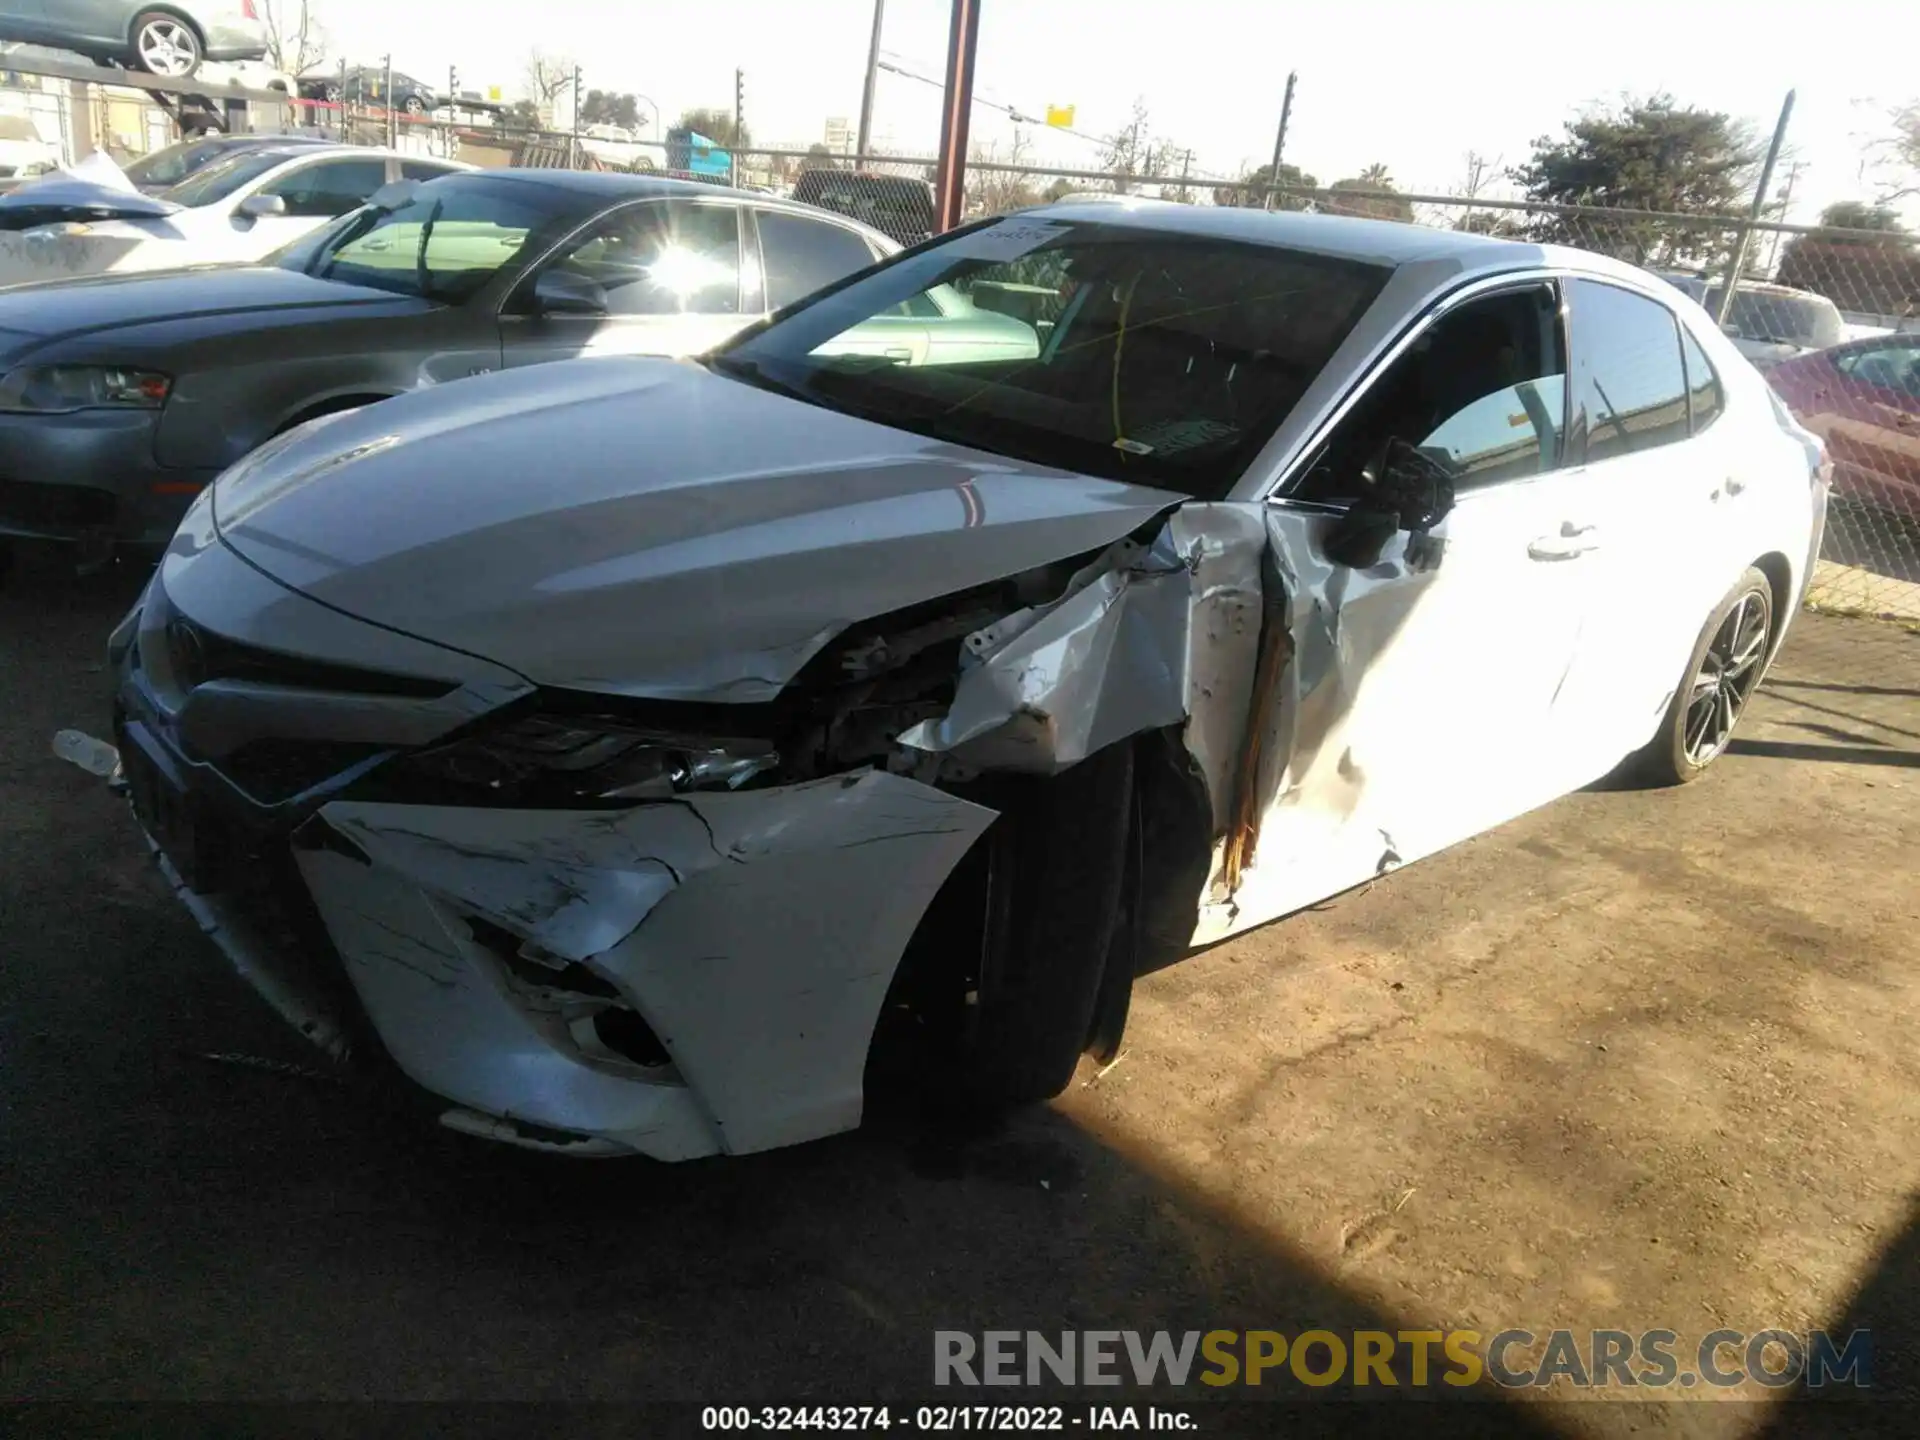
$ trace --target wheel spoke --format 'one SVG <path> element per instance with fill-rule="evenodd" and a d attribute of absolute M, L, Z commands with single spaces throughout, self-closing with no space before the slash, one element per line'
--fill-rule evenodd
<path fill-rule="evenodd" d="M 1698 707 L 1698 724 L 1694 723 L 1693 712 L 1689 713 L 1686 740 L 1686 750 L 1689 758 L 1695 758 L 1705 741 L 1713 719 L 1712 700 L 1705 705 Z"/>

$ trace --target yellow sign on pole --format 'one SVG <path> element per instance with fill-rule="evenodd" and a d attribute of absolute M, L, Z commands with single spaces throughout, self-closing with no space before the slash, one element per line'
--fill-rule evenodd
<path fill-rule="evenodd" d="M 1046 124 L 1052 127 L 1068 128 L 1073 125 L 1075 116 L 1075 106 L 1069 105 L 1063 107 L 1048 105 L 1046 113 Z"/>
<path fill-rule="evenodd" d="M 492 102 L 498 103 L 503 101 L 503 90 L 501 86 L 497 85 L 488 86 L 487 93 L 487 99 Z"/>

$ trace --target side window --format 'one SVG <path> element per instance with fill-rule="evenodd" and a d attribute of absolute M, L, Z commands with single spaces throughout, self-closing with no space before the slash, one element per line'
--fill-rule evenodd
<path fill-rule="evenodd" d="M 1920 399 L 1920 342 L 1909 343 L 1893 342 L 1835 357 L 1835 366 L 1856 381 L 1881 389 Z"/>
<path fill-rule="evenodd" d="M 1724 399 L 1718 376 L 1685 323 L 1680 326 L 1691 420 L 1691 434 L 1698 435 L 1716 420 L 1723 407 Z"/>
<path fill-rule="evenodd" d="M 1433 324 L 1379 376 L 1340 424 L 1294 493 L 1297 498 L 1338 502 L 1358 494 L 1360 472 L 1377 463 L 1391 440 L 1402 440 L 1447 466 L 1462 491 L 1549 472 L 1562 464 L 1566 381 L 1565 349 L 1560 332 L 1556 291 L 1549 285 L 1540 285 L 1489 296 L 1466 304 Z"/>
<path fill-rule="evenodd" d="M 837 225 L 779 212 L 757 211 L 769 310 L 779 309 L 874 262 L 870 248 L 860 235 Z"/>
<path fill-rule="evenodd" d="M 1648 298 L 1598 281 L 1569 281 L 1574 362 L 1570 437 L 1572 458 L 1590 463 L 1647 451 L 1688 438 L 1688 390 L 1676 320 L 1667 308 Z"/>
<path fill-rule="evenodd" d="M 321 161 L 304 167 L 266 185 L 261 193 L 280 196 L 285 202 L 287 215 L 294 217 L 331 219 L 357 208 L 386 183 L 386 163 L 384 159 L 339 159 Z"/>
<path fill-rule="evenodd" d="M 431 161 L 403 160 L 400 169 L 402 178 L 408 180 L 429 181 L 456 172 L 449 166 Z"/>
<path fill-rule="evenodd" d="M 739 213 L 737 207 L 675 200 L 631 206 L 603 218 L 554 262 L 553 266 L 600 286 L 605 293 L 608 316 L 624 317 L 681 314 L 731 314 L 739 312 L 740 264 Z"/>

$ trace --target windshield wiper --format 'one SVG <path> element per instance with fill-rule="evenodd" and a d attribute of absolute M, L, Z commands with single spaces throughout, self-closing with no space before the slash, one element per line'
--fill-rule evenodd
<path fill-rule="evenodd" d="M 432 230 L 444 208 L 444 200 L 436 200 L 422 224 L 419 242 L 416 250 L 415 263 L 416 284 L 421 298 L 433 299 L 432 276 L 427 266 L 426 253 Z"/>

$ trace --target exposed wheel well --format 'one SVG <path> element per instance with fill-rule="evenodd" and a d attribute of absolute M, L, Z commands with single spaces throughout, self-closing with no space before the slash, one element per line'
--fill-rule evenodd
<path fill-rule="evenodd" d="M 1772 626 L 1773 633 L 1769 642 L 1770 650 L 1782 633 L 1792 598 L 1792 573 L 1790 563 L 1784 555 L 1777 552 L 1771 552 L 1756 559 L 1752 564 L 1768 578 L 1773 605 Z"/>

